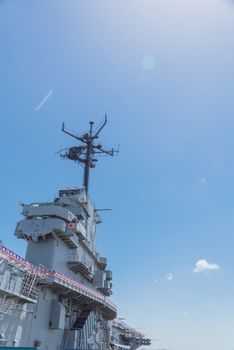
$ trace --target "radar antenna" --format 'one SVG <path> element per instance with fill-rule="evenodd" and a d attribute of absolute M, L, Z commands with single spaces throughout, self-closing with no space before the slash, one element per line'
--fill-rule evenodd
<path fill-rule="evenodd" d="M 94 168 L 98 160 L 94 158 L 95 155 L 100 156 L 104 154 L 105 155 L 113 156 L 119 152 L 119 150 L 111 149 L 108 150 L 103 148 L 101 144 L 96 144 L 95 140 L 99 138 L 100 133 L 107 123 L 107 117 L 106 115 L 100 126 L 93 131 L 94 122 L 92 121 L 89 122 L 90 127 L 88 132 L 81 136 L 74 133 L 65 129 L 65 124 L 63 123 L 62 127 L 62 131 L 72 137 L 79 141 L 81 145 L 72 147 L 66 149 L 65 153 L 60 152 L 61 158 L 65 158 L 74 161 L 80 165 L 84 168 L 83 179 L 83 185 L 86 189 L 86 193 L 88 193 L 90 168 Z"/>

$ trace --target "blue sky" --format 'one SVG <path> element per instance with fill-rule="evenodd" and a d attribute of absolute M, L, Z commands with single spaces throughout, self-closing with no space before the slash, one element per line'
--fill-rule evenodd
<path fill-rule="evenodd" d="M 112 212 L 103 214 L 104 224 L 98 227 L 98 248 L 108 259 L 114 274 L 114 301 L 119 305 L 119 315 L 154 339 L 151 349 L 196 350 L 234 350 L 234 256 L 233 252 L 234 244 L 234 115 L 234 2 L 222 0 L 122 0 L 117 1 L 63 0 L 6 1 L 0 2 L 0 99 L 1 125 L 0 131 L 1 153 L 1 216 L 0 225 L 1 237 L 5 244 L 21 254 L 25 252 L 25 242 L 16 240 L 13 235 L 16 222 L 21 217 L 18 202 L 46 201 L 53 199 L 60 187 L 81 184 L 81 170 L 73 164 L 59 159 L 56 151 L 75 143 L 60 132 L 62 121 L 73 130 L 85 131 L 89 120 L 100 121 L 106 112 L 110 118 L 103 135 L 103 144 L 113 146 L 120 144 L 120 155 L 113 159 L 101 159 L 91 176 L 90 193 L 98 207 L 112 207 Z M 200 264 L 200 272 L 193 272 L 196 262 L 202 259 L 207 261 Z"/>

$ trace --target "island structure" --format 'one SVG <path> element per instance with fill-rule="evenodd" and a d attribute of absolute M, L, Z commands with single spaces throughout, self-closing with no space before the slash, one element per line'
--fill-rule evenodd
<path fill-rule="evenodd" d="M 112 156 L 118 152 L 114 149 L 106 150 L 97 142 L 100 133 L 107 122 L 107 117 L 94 131 L 94 123 L 90 122 L 89 131 L 81 136 L 67 130 L 63 124 L 62 131 L 80 142 L 78 146 L 68 148 L 61 153 L 61 157 L 74 161 L 83 167 L 83 183 L 80 188 L 74 187 L 59 190 L 58 195 L 52 202 L 21 204 L 23 219 L 17 223 L 15 231 L 16 238 L 27 240 L 26 258 L 21 257 L 0 243 L 0 348 L 10 348 L 48 350 L 86 350 L 90 349 L 101 350 L 114 350 L 125 349 L 134 350 L 143 345 L 150 345 L 151 341 L 140 332 L 127 325 L 117 318 L 117 307 L 110 299 L 112 292 L 112 271 L 107 268 L 107 258 L 100 255 L 96 249 L 96 226 L 102 222 L 99 211 L 94 206 L 89 197 L 89 185 L 90 169 L 95 167 L 98 155 L 107 155 Z"/>

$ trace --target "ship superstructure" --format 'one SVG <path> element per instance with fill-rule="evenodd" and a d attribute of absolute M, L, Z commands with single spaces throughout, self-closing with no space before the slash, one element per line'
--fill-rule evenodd
<path fill-rule="evenodd" d="M 40 203 L 22 204 L 22 211 L 23 219 L 17 223 L 15 233 L 16 237 L 27 241 L 26 259 L 20 257 L 12 251 L 0 244 L 0 347 L 31 347 L 35 349 L 48 350 L 97 349 L 124 348 L 135 349 L 142 345 L 149 345 L 150 341 L 138 332 L 133 332 L 131 328 L 127 326 L 121 327 L 116 320 L 117 308 L 109 298 L 112 293 L 112 272 L 107 267 L 107 258 L 101 256 L 96 250 L 96 225 L 101 222 L 100 216 L 90 200 L 88 195 L 89 175 L 90 168 L 94 167 L 95 162 L 94 155 L 105 154 L 114 155 L 116 150 L 106 151 L 101 144 L 95 144 L 100 132 L 107 122 L 107 118 L 95 132 L 91 121 L 89 132 L 81 136 L 67 131 L 63 125 L 63 131 L 78 140 L 81 144 L 66 150 L 62 157 L 75 161 L 84 167 L 83 187 L 79 188 L 69 188 L 61 189 L 57 197 L 52 202 Z"/>

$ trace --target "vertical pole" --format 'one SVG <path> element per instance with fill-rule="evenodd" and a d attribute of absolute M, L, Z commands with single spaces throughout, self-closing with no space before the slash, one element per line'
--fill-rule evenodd
<path fill-rule="evenodd" d="M 89 177 L 90 163 L 91 159 L 90 161 L 91 149 L 91 143 L 90 141 L 87 145 L 87 149 L 85 165 L 84 171 L 83 182 L 83 186 L 85 187 L 86 191 L 86 193 L 88 193 Z"/>
<path fill-rule="evenodd" d="M 93 126 L 94 122 L 91 121 L 90 124 L 89 138 L 89 142 L 87 144 L 87 148 L 86 159 L 84 171 L 83 184 L 86 190 L 86 194 L 88 194 L 89 180 L 90 165 L 91 161 L 92 145 L 93 140 L 92 138 Z"/>

